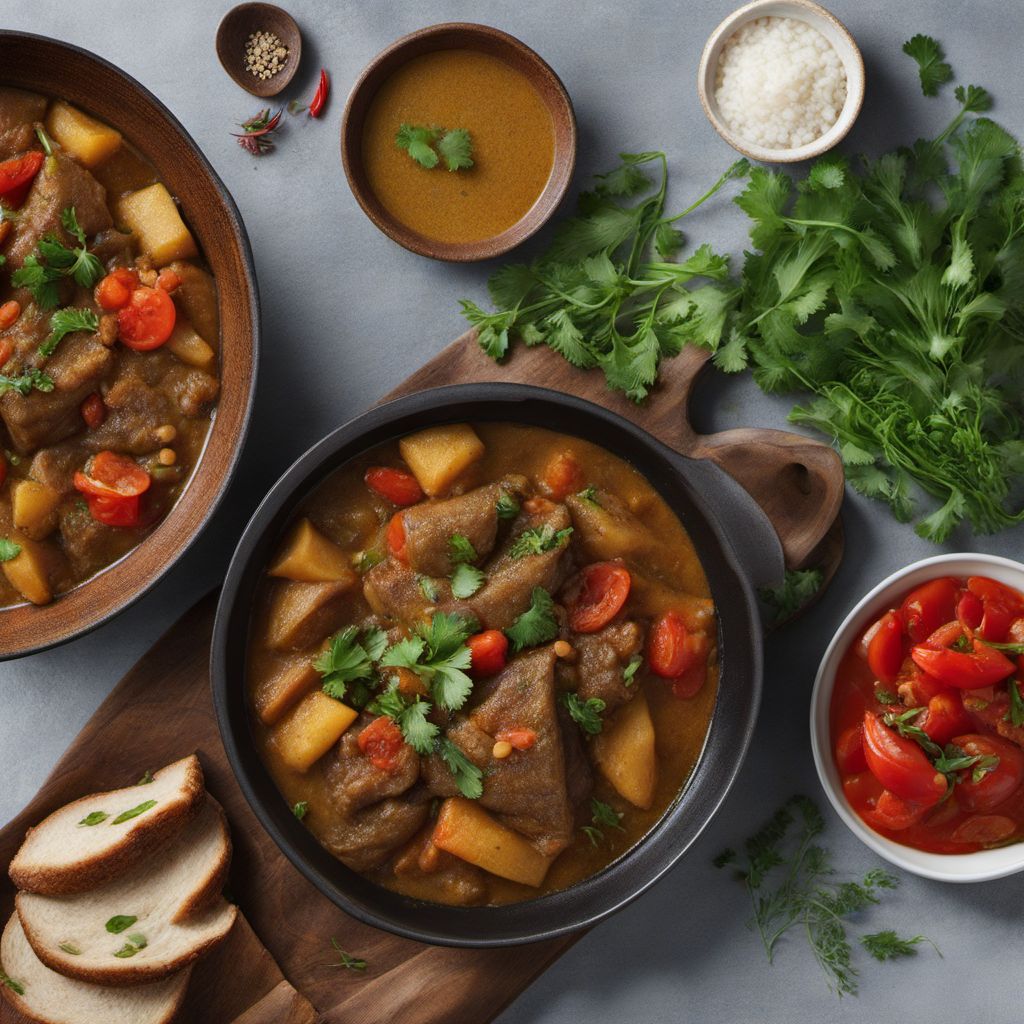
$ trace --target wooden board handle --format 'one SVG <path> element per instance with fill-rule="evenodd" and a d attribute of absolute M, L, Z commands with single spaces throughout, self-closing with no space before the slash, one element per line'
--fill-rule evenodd
<path fill-rule="evenodd" d="M 621 415 L 685 456 L 710 459 L 736 479 L 764 511 L 777 531 L 788 568 L 801 568 L 817 561 L 819 550 L 836 520 L 843 497 L 844 475 L 840 458 L 831 447 L 801 435 L 779 430 L 744 428 L 708 435 L 697 435 L 689 422 L 689 404 L 696 382 L 709 360 L 709 352 L 690 346 L 677 357 L 662 362 L 660 379 L 645 402 L 639 406 L 621 394 L 609 391 L 600 370 L 580 371 L 544 346 L 530 348 L 516 343 L 506 361 L 498 365 L 481 351 L 474 331 L 468 331 L 386 397 L 390 399 L 427 388 L 462 382 L 481 381 L 518 382 L 555 389 L 580 397 Z"/>

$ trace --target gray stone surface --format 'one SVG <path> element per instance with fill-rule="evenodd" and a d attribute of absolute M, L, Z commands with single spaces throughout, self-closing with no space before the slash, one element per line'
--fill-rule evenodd
<path fill-rule="evenodd" d="M 553 64 L 573 96 L 580 124 L 580 175 L 609 168 L 618 150 L 664 147 L 672 158 L 672 202 L 680 208 L 709 184 L 734 157 L 700 113 L 694 85 L 698 56 L 709 31 L 736 5 L 730 0 L 642 4 L 619 0 L 468 2 L 457 0 L 344 3 L 289 0 L 304 30 L 304 63 L 289 96 L 310 94 L 321 63 L 332 71 L 335 93 L 321 123 L 290 122 L 275 156 L 256 161 L 240 151 L 228 133 L 258 107 L 223 74 L 213 52 L 214 32 L 228 3 L 178 2 L 143 6 L 118 0 L 26 4 L 0 0 L 0 25 L 64 38 L 109 58 L 155 91 L 192 133 L 237 199 L 255 249 L 264 311 L 262 366 L 255 420 L 239 475 L 222 510 L 197 546 L 153 593 L 110 625 L 70 646 L 0 667 L 0 822 L 13 817 L 114 683 L 181 612 L 222 577 L 235 538 L 267 486 L 313 441 L 378 398 L 462 330 L 456 298 L 482 295 L 489 267 L 439 265 L 404 252 L 378 233 L 355 205 L 339 168 L 337 132 L 345 91 L 363 65 L 392 38 L 427 23 L 461 19 L 492 23 L 520 36 Z M 935 939 L 945 958 L 926 949 L 911 963 L 864 966 L 861 997 L 836 1000 L 801 940 L 785 941 L 771 967 L 745 924 L 749 910 L 741 890 L 708 863 L 720 846 L 739 842 L 783 799 L 797 790 L 819 797 L 807 735 L 807 700 L 818 658 L 850 604 L 889 571 L 935 550 L 877 505 L 851 495 L 844 508 L 849 556 L 820 606 L 768 642 L 766 698 L 752 749 L 736 786 L 718 816 L 682 864 L 642 899 L 589 934 L 502 1015 L 502 1024 L 590 1021 L 820 1024 L 824 1021 L 916 1022 L 970 1019 L 987 1024 L 1008 1024 L 1021 1018 L 1019 973 L 1021 878 L 955 888 L 906 876 L 898 893 L 864 918 L 867 931 L 892 926 Z M 942 37 L 962 78 L 992 87 L 998 99 L 994 116 L 1024 135 L 1024 83 L 1019 72 L 1024 11 L 1019 3 L 943 0 L 833 0 L 832 7 L 858 38 L 867 61 L 868 100 L 847 148 L 872 151 L 930 132 L 946 121 L 952 101 L 922 99 L 900 43 L 920 30 Z M 761 395 L 748 380 L 713 377 L 702 388 L 697 418 L 703 430 L 748 424 L 783 426 L 787 404 Z M 686 226 L 690 238 L 738 251 L 743 243 L 743 217 L 720 201 Z M 843 871 L 858 872 L 878 862 L 830 813 L 827 838 Z M 1021 555 L 1021 530 L 994 538 L 959 537 L 947 548 Z"/>

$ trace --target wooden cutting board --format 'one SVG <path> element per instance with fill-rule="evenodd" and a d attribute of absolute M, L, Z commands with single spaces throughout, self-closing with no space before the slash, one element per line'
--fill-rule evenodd
<path fill-rule="evenodd" d="M 216 597 L 212 593 L 184 615 L 121 681 L 72 744 L 31 804 L 0 832 L 0 863 L 8 864 L 28 828 L 60 806 L 84 794 L 129 784 L 147 768 L 155 769 L 195 751 L 201 756 L 209 789 L 229 814 L 235 850 L 228 890 L 244 914 L 226 943 L 196 968 L 181 1021 L 191 1024 L 379 1024 L 484 1024 L 492 1019 L 577 939 L 573 936 L 508 949 L 472 950 L 428 946 L 385 933 L 350 918 L 317 892 L 286 860 L 259 825 L 236 784 L 221 745 L 210 694 L 208 660 Z M 665 364 L 662 381 L 643 407 L 608 393 L 599 374 L 575 371 L 546 349 L 518 349 L 502 367 L 486 358 L 469 333 L 460 338 L 387 397 L 435 386 L 472 380 L 513 380 L 561 389 L 614 409 L 686 455 L 713 460 L 733 475 L 757 500 L 778 530 L 789 567 L 821 565 L 830 578 L 842 555 L 842 537 L 837 516 L 843 493 L 843 469 L 832 449 L 787 432 L 747 429 L 702 436 L 689 426 L 686 407 L 707 355 L 692 349 Z M 368 961 L 365 973 L 338 968 L 331 938 L 348 954 Z M 5 875 L 0 883 L 0 911 L 11 912 L 14 891 Z M 0 1022 L 14 1022 L 16 1014 L 0 1002 Z"/>

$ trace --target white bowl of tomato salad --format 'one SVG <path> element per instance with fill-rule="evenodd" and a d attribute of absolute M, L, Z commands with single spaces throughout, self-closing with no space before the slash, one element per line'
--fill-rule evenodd
<path fill-rule="evenodd" d="M 911 872 L 941 881 L 974 882 L 1002 877 L 1024 869 L 1024 564 L 990 554 L 944 554 L 915 562 L 878 583 L 848 614 L 823 655 L 812 692 L 810 722 L 813 755 L 821 784 L 837 813 L 863 842 L 892 863 Z"/>

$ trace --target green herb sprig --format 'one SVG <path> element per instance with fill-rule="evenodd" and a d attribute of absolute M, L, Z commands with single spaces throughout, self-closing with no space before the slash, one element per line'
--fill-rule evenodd
<path fill-rule="evenodd" d="M 402 123 L 396 135 L 396 145 L 407 153 L 417 164 L 426 169 L 434 169 L 442 159 L 449 171 L 465 170 L 474 166 L 472 155 L 473 148 L 470 133 L 463 128 L 447 130 L 440 128 Z"/>

